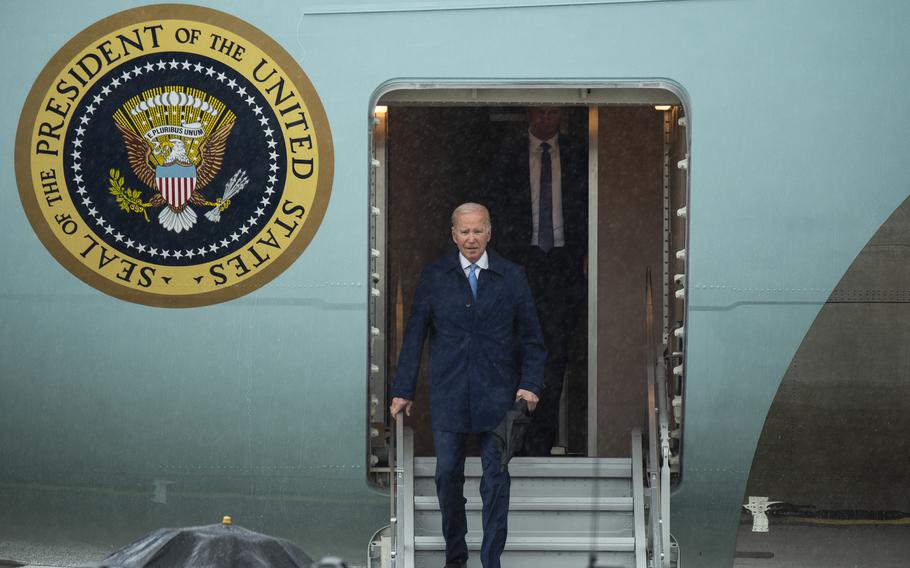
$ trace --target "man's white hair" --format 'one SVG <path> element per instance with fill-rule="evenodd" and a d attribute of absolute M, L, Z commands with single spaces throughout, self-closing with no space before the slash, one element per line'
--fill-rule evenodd
<path fill-rule="evenodd" d="M 463 214 L 474 213 L 478 212 L 483 213 L 487 230 L 491 230 L 491 224 L 489 212 L 487 208 L 479 203 L 467 202 L 456 207 L 451 216 L 451 226 L 454 227 L 459 216 Z"/>

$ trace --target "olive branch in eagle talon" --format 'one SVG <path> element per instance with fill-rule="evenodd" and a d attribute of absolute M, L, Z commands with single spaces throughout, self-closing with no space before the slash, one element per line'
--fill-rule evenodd
<path fill-rule="evenodd" d="M 109 173 L 110 193 L 115 197 L 118 204 L 123 211 L 131 212 L 142 213 L 147 223 L 150 221 L 146 212 L 147 208 L 152 207 L 152 203 L 142 201 L 140 191 L 130 189 L 124 186 L 125 182 L 124 178 L 118 169 L 112 168 Z"/>

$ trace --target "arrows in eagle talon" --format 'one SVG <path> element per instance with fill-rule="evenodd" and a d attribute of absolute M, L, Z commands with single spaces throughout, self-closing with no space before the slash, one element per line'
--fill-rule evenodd
<path fill-rule="evenodd" d="M 232 196 L 233 197 L 246 187 L 249 181 L 245 171 L 241 169 L 234 174 L 225 185 L 225 189 L 222 197 L 213 203 L 214 207 L 204 215 L 212 222 L 219 222 L 221 213 L 229 207 Z"/>

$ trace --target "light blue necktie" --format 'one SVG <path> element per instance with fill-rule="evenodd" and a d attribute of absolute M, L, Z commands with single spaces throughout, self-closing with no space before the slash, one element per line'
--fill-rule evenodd
<path fill-rule="evenodd" d="M 474 300 L 476 300 L 477 296 L 477 291 L 478 283 L 476 271 L 476 264 L 471 264 L 469 267 L 469 273 L 468 278 L 469 284 Z"/>

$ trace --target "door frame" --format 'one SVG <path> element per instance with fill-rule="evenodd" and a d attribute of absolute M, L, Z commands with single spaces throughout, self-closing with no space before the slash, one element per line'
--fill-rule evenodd
<path fill-rule="evenodd" d="M 431 78 L 420 79 L 392 79 L 378 86 L 371 96 L 367 107 L 369 204 L 369 237 L 366 249 L 368 290 L 366 383 L 369 405 L 366 424 L 368 478 L 375 483 L 375 474 L 388 474 L 373 456 L 371 429 L 381 420 L 390 426 L 385 407 L 385 387 L 390 379 L 386 370 L 388 341 L 382 337 L 387 299 L 385 258 L 388 245 L 385 232 L 386 207 L 385 150 L 384 128 L 374 128 L 383 118 L 376 115 L 377 107 L 414 105 L 527 106 L 546 104 L 569 106 L 584 106 L 588 109 L 589 195 L 589 259 L 597 259 L 598 197 L 598 159 L 599 107 L 605 105 L 637 104 L 680 105 L 687 111 L 690 107 L 688 95 L 681 85 L 669 79 L 511 80 L 470 80 Z M 598 277 L 595 263 L 595 270 L 588 269 L 587 344 L 588 363 L 587 454 L 597 456 L 598 430 L 597 320 L 600 309 L 597 300 Z"/>

